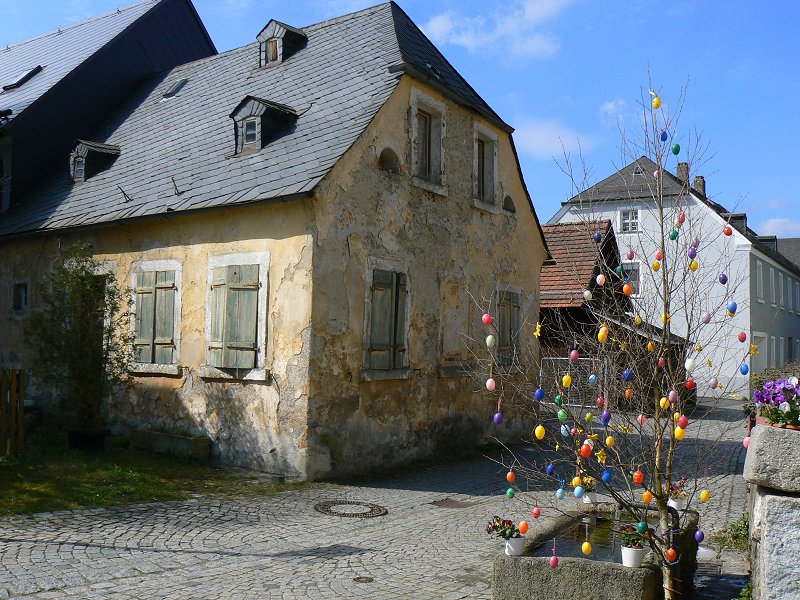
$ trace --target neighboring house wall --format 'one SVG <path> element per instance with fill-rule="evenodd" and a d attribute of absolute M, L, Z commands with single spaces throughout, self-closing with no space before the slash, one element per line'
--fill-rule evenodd
<path fill-rule="evenodd" d="M 748 394 L 749 378 L 740 374 L 739 367 L 748 349 L 733 335 L 720 339 L 717 327 L 700 325 L 700 311 L 708 311 L 714 315 L 713 323 L 730 322 L 731 331 L 744 330 L 750 338 L 750 254 L 751 243 L 735 229 L 731 238 L 722 234 L 725 223 L 721 217 L 692 195 L 679 205 L 670 199 L 665 199 L 665 221 L 670 224 L 682 208 L 686 214 L 686 222 L 679 231 L 682 249 L 686 244 L 685 238 L 699 237 L 701 241 L 698 253 L 699 269 L 693 274 L 688 271 L 688 257 L 678 257 L 687 268 L 671 268 L 676 279 L 672 285 L 675 292 L 670 299 L 671 331 L 676 334 L 704 347 L 697 375 L 700 382 L 716 375 L 729 393 Z M 658 211 L 653 201 L 623 201 L 613 200 L 586 206 L 566 205 L 551 219 L 550 223 L 610 219 L 614 225 L 620 253 L 624 258 L 629 248 L 634 250 L 636 260 L 640 263 L 641 294 L 633 298 L 644 316 L 648 315 L 653 324 L 660 327 L 661 307 L 662 271 L 655 272 L 651 267 L 657 248 L 669 249 L 673 244 L 664 233 L 665 241 L 660 240 Z M 622 211 L 639 210 L 639 231 L 632 233 L 622 231 Z M 730 299 L 737 301 L 738 311 L 732 319 L 726 316 L 726 305 Z M 716 396 L 706 385 L 698 385 L 699 396 Z M 723 270 L 729 279 L 726 285 L 719 284 L 718 276 Z M 707 368 L 706 359 L 711 359 L 713 367 Z"/>
<path fill-rule="evenodd" d="M 535 352 L 533 333 L 538 316 L 538 277 L 545 250 L 517 169 L 517 163 L 507 135 L 476 115 L 406 76 L 378 115 L 321 186 L 314 201 L 317 245 L 314 254 L 314 296 L 309 413 L 309 475 L 352 472 L 372 467 L 401 463 L 439 451 L 451 453 L 494 435 L 507 436 L 521 430 L 522 416 L 509 410 L 504 425 L 495 429 L 490 415 L 496 410 L 497 396 L 479 391 L 482 386 L 474 378 L 460 373 L 461 363 L 470 361 L 465 335 L 482 340 L 485 335 L 480 319 L 481 309 L 469 298 L 493 297 L 493 311 L 500 289 L 519 292 L 522 324 L 519 341 L 526 351 Z M 407 278 L 406 364 L 391 372 L 367 369 L 371 314 L 369 281 L 375 267 L 403 273 Z M 437 108 L 444 108 L 442 186 L 422 186 L 414 183 L 414 101 L 421 97 Z M 496 205 L 475 202 L 473 180 L 475 122 L 497 135 Z M 386 147 L 399 156 L 399 174 L 379 169 L 378 158 Z M 515 213 L 500 208 L 506 195 L 514 199 Z"/>
<path fill-rule="evenodd" d="M 181 271 L 177 282 L 181 301 L 175 351 L 176 365 L 136 369 L 151 372 L 138 377 L 138 386 L 128 394 L 115 396 L 109 407 L 113 428 L 144 427 L 160 431 L 209 434 L 213 442 L 213 453 L 223 462 L 294 476 L 306 476 L 305 452 L 312 286 L 311 276 L 313 244 L 308 224 L 311 214 L 307 202 L 297 201 L 187 214 L 106 228 L 82 234 L 81 239 L 91 243 L 97 259 L 116 263 L 116 278 L 125 287 L 131 286 L 136 267 Z M 217 263 L 257 263 L 261 268 L 268 263 L 268 277 L 260 276 L 258 337 L 258 369 L 237 373 L 208 367 L 209 272 Z M 63 248 L 80 238 L 65 234 L 3 242 L 0 247 L 0 281 L 27 281 L 30 286 L 30 309 L 37 306 L 36 288 L 59 246 Z M 9 315 L 0 344 L 0 366 L 30 366 L 22 338 L 26 315 L 12 314 L 10 286 L 2 286 L 10 292 L 0 297 L 0 314 Z M 32 387 L 30 397 L 52 410 L 58 406 L 52 391 Z M 269 303 L 262 314 L 264 298 Z"/>

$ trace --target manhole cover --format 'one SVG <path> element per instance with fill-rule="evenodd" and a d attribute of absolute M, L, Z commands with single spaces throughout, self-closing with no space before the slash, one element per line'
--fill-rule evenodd
<path fill-rule="evenodd" d="M 353 501 L 324 501 L 316 504 L 313 508 L 317 511 L 331 516 L 348 517 L 366 518 L 382 516 L 388 514 L 388 510 L 381 506 L 375 504 Z M 334 510 L 333 507 L 359 507 L 363 510 Z"/>
<path fill-rule="evenodd" d="M 364 576 L 353 577 L 353 581 L 357 583 L 370 583 L 374 581 L 374 577 Z"/>

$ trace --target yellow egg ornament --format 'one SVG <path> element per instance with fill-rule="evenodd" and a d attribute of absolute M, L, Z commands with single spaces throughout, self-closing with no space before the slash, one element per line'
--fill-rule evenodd
<path fill-rule="evenodd" d="M 577 476 L 573 478 L 572 482 L 572 486 L 575 487 L 581 486 L 582 482 L 582 481 L 581 477 Z"/>
<path fill-rule="evenodd" d="M 608 436 L 605 441 L 606 446 L 610 448 L 614 446 L 615 444 L 615 440 L 613 436 Z"/>
<path fill-rule="evenodd" d="M 708 489 L 704 489 L 700 492 L 699 496 L 700 500 L 704 503 L 708 501 L 710 499 L 711 495 L 709 490 Z"/>
<path fill-rule="evenodd" d="M 661 107 L 662 101 L 660 97 L 658 96 L 654 96 L 652 100 L 652 107 L 657 110 Z"/>
<path fill-rule="evenodd" d="M 588 556 L 591 552 L 592 550 L 592 546 L 590 542 L 586 541 L 582 544 L 581 549 L 583 553 L 583 554 Z"/>
<path fill-rule="evenodd" d="M 694 258 L 689 265 L 690 271 L 694 272 L 698 269 L 699 265 L 698 261 Z"/>
<path fill-rule="evenodd" d="M 664 410 L 668 410 L 670 406 L 670 404 L 669 399 L 666 397 L 662 397 L 660 400 L 660 407 Z"/>
<path fill-rule="evenodd" d="M 674 431 L 675 437 L 678 440 L 683 440 L 685 436 L 685 429 L 679 426 L 677 426 Z"/>
<path fill-rule="evenodd" d="M 606 327 L 601 327 L 598 333 L 597 338 L 600 343 L 605 343 L 607 339 L 608 335 L 608 328 Z"/>
<path fill-rule="evenodd" d="M 657 260 L 652 263 L 652 269 L 655 271 L 659 271 L 660 267 L 661 266 L 659 260 L 658 262 Z"/>
<path fill-rule="evenodd" d="M 677 423 L 680 417 L 681 416 L 679 412 L 675 412 L 673 416 L 673 421 Z"/>
<path fill-rule="evenodd" d="M 642 325 L 643 321 L 640 315 L 637 314 L 634 318 L 634 321 L 635 325 L 639 326 Z"/>
<path fill-rule="evenodd" d="M 572 382 L 572 378 L 570 374 L 567 374 L 563 376 L 562 381 L 562 386 L 566 389 L 570 387 Z"/>
<path fill-rule="evenodd" d="M 668 313 L 664 313 L 661 317 L 661 321 L 664 325 L 665 324 L 669 323 L 670 319 L 670 314 Z"/>
<path fill-rule="evenodd" d="M 655 345 L 651 340 L 649 343 L 648 341 L 647 347 L 648 351 L 653 352 L 655 349 Z"/>
<path fill-rule="evenodd" d="M 545 428 L 541 425 L 539 425 L 535 428 L 534 432 L 535 436 L 538 440 L 542 440 L 545 436 L 546 432 Z"/>

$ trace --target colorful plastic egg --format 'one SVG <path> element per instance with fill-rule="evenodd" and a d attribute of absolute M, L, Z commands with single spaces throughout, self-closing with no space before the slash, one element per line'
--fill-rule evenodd
<path fill-rule="evenodd" d="M 494 422 L 496 425 L 500 425 L 503 421 L 503 416 L 501 412 L 496 412 L 493 418 Z"/>
<path fill-rule="evenodd" d="M 595 374 L 590 374 L 588 381 L 589 385 L 593 386 L 596 385 L 597 381 L 597 375 Z"/>
<path fill-rule="evenodd" d="M 605 443 L 608 448 L 613 447 L 615 444 L 615 438 L 612 436 L 607 436 Z"/>
<path fill-rule="evenodd" d="M 687 254 L 688 258 L 693 259 L 695 259 L 697 255 L 697 252 L 695 248 L 690 246 L 687 250 Z"/>
<path fill-rule="evenodd" d="M 653 171 L 653 175 L 654 179 L 658 179 L 660 174 L 658 169 L 657 169 Z"/>
<path fill-rule="evenodd" d="M 683 440 L 685 436 L 685 429 L 684 429 L 680 427 L 676 427 L 674 431 L 675 438 L 678 440 Z"/>
<path fill-rule="evenodd" d="M 493 322 L 493 318 L 489 313 L 485 313 L 482 317 L 482 321 L 484 325 L 491 325 Z"/>
<path fill-rule="evenodd" d="M 564 409 L 560 409 L 557 414 L 558 419 L 561 423 L 565 423 L 568 419 L 568 414 Z"/>
<path fill-rule="evenodd" d="M 496 382 L 493 378 L 489 378 L 486 382 L 486 389 L 489 391 L 495 391 L 496 387 Z"/>
<path fill-rule="evenodd" d="M 660 97 L 658 96 L 654 96 L 652 100 L 652 106 L 654 109 L 658 109 L 661 107 L 662 101 Z"/>
<path fill-rule="evenodd" d="M 598 333 L 597 337 L 599 342 L 601 343 L 605 343 L 607 339 L 608 335 L 608 328 L 606 327 L 601 327 Z"/>
<path fill-rule="evenodd" d="M 700 240 L 700 238 L 699 237 L 695 237 L 690 245 L 696 249 L 699 248 Z"/>
<path fill-rule="evenodd" d="M 556 498 L 559 500 L 563 500 L 564 496 L 565 498 L 565 493 L 563 489 L 564 488 L 559 488 L 555 493 Z"/>
<path fill-rule="evenodd" d="M 749 366 L 745 363 L 743 363 L 740 367 L 740 373 L 743 375 L 747 375 L 749 371 Z"/>
<path fill-rule="evenodd" d="M 677 221 L 682 224 L 685 222 L 686 218 L 685 212 L 682 211 L 678 214 Z"/>
<path fill-rule="evenodd" d="M 554 555 L 554 556 L 550 557 L 549 562 L 549 564 L 550 568 L 555 569 L 558 567 L 559 561 L 558 557 Z"/>
<path fill-rule="evenodd" d="M 654 271 L 658 271 L 659 270 L 661 265 L 660 265 L 659 261 L 654 261 L 652 264 L 652 268 Z"/>
<path fill-rule="evenodd" d="M 679 396 L 676 390 L 670 390 L 668 396 L 670 403 L 675 403 L 679 400 Z"/>
<path fill-rule="evenodd" d="M 665 553 L 666 560 L 670 563 L 674 563 L 677 559 L 677 551 L 673 548 L 669 548 Z"/>
<path fill-rule="evenodd" d="M 643 503 L 648 505 L 652 502 L 653 498 L 653 493 L 648 490 L 647 490 L 643 492 L 642 499 Z"/>
<path fill-rule="evenodd" d="M 633 250 L 629 248 L 626 254 L 627 260 L 633 260 L 635 256 L 635 254 Z"/>
<path fill-rule="evenodd" d="M 640 425 L 644 425 L 646 422 L 646 416 L 643 414 L 639 414 L 637 418 L 637 423 Z"/>
<path fill-rule="evenodd" d="M 685 362 L 685 368 L 688 374 L 689 373 L 693 373 L 696 368 L 696 363 L 695 359 L 690 357 Z"/>
<path fill-rule="evenodd" d="M 678 419 L 677 424 L 681 427 L 685 429 L 688 425 L 689 421 L 687 417 L 685 415 L 681 415 Z"/>
<path fill-rule="evenodd" d="M 601 475 L 601 479 L 606 483 L 610 483 L 613 478 L 613 473 L 614 472 L 609 469 L 604 469 Z"/>
<path fill-rule="evenodd" d="M 666 324 L 670 322 L 670 314 L 668 313 L 663 313 L 661 317 L 661 322 L 664 324 Z"/>
<path fill-rule="evenodd" d="M 678 155 L 680 152 L 680 145 L 676 143 L 672 145 L 671 150 L 673 154 L 674 155 Z"/>
<path fill-rule="evenodd" d="M 641 521 L 637 523 L 636 528 L 639 533 L 642 534 L 646 533 L 648 529 L 648 525 L 646 521 Z"/>
<path fill-rule="evenodd" d="M 696 386 L 695 382 L 692 378 L 688 378 L 685 384 L 685 387 L 689 390 L 693 390 Z"/>
<path fill-rule="evenodd" d="M 673 421 L 677 423 L 680 417 L 680 413 L 676 411 L 673 415 Z"/>
<path fill-rule="evenodd" d="M 548 476 L 552 476 L 555 472 L 555 467 L 553 463 L 549 463 L 546 468 L 546 472 Z"/>
<path fill-rule="evenodd" d="M 647 347 L 648 351 L 653 352 L 655 349 L 655 345 L 651 340 L 649 343 L 648 341 Z"/>
<path fill-rule="evenodd" d="M 657 362 L 658 366 L 659 367 L 663 368 L 666 364 L 666 360 L 665 357 L 662 356 L 661 358 L 660 356 Z"/>
<path fill-rule="evenodd" d="M 699 264 L 697 260 L 695 259 L 691 261 L 689 266 L 690 270 L 690 271 L 694 272 L 699 268 Z"/>
<path fill-rule="evenodd" d="M 582 485 L 582 480 L 580 476 L 576 476 L 572 479 L 571 483 L 573 487 L 577 487 Z"/>
<path fill-rule="evenodd" d="M 494 348 L 496 344 L 496 340 L 495 336 L 490 334 L 486 338 L 486 345 L 488 349 L 490 349 Z"/>
<path fill-rule="evenodd" d="M 560 429 L 561 435 L 567 439 L 570 435 L 570 429 L 568 425 L 564 424 L 563 424 Z"/>
<path fill-rule="evenodd" d="M 509 483 L 513 483 L 515 481 L 516 477 L 516 476 L 513 470 L 509 470 L 506 476 L 506 478 Z"/>
<path fill-rule="evenodd" d="M 614 270 L 617 275 L 621 277 L 623 276 L 623 269 L 622 265 L 618 265 Z"/>
<path fill-rule="evenodd" d="M 724 235 L 727 236 L 731 236 L 732 234 L 732 228 L 729 226 L 725 226 L 723 230 Z"/>
<path fill-rule="evenodd" d="M 514 488 L 510 487 L 509 487 L 506 492 L 506 496 L 510 499 L 513 499 L 515 495 L 515 491 Z"/>
<path fill-rule="evenodd" d="M 582 543 L 581 549 L 583 554 L 588 556 L 591 552 L 592 550 L 592 546 L 590 542 L 586 541 Z"/>
<path fill-rule="evenodd" d="M 543 389 L 542 388 L 538 388 L 535 393 L 535 396 L 536 400 L 541 401 L 545 398 L 545 394 Z"/>
<path fill-rule="evenodd" d="M 584 494 L 584 488 L 581 486 L 577 486 L 574 490 L 574 494 L 575 498 L 582 498 Z"/>
<path fill-rule="evenodd" d="M 632 475 L 632 479 L 635 484 L 641 485 L 644 481 L 644 474 L 641 470 L 636 470 Z"/>
<path fill-rule="evenodd" d="M 591 412 L 587 412 L 585 415 L 584 419 L 587 423 L 591 423 L 593 419 L 593 416 Z"/>
<path fill-rule="evenodd" d="M 662 142 L 666 142 L 668 139 L 668 134 L 666 130 L 663 130 L 660 135 L 660 138 Z"/>
<path fill-rule="evenodd" d="M 633 292 L 633 286 L 629 283 L 625 283 L 623 286 L 623 292 L 625 296 L 631 296 Z"/>
<path fill-rule="evenodd" d="M 572 427 L 570 430 L 570 436 L 574 438 L 576 438 L 578 434 L 578 431 L 576 427 Z"/>
<path fill-rule="evenodd" d="M 570 353 L 569 357 L 571 362 L 575 363 L 578 362 L 580 355 L 579 356 L 579 351 L 575 349 L 573 349 Z"/>
<path fill-rule="evenodd" d="M 704 503 L 708 501 L 710 499 L 711 495 L 709 490 L 707 489 L 702 489 L 699 495 L 700 500 Z"/>
<path fill-rule="evenodd" d="M 522 535 L 527 533 L 529 529 L 529 525 L 527 521 L 523 520 L 521 520 L 518 525 L 518 529 Z"/>
<path fill-rule="evenodd" d="M 623 372 L 622 376 L 624 380 L 624 381 L 628 382 L 632 380 L 633 378 L 633 373 L 630 368 L 626 368 Z"/>
<path fill-rule="evenodd" d="M 699 543 L 703 542 L 704 538 L 704 533 L 702 530 L 698 529 L 694 534 L 695 540 Z"/>
<path fill-rule="evenodd" d="M 710 313 L 705 311 L 703 311 L 700 316 L 700 319 L 703 324 L 709 324 L 711 321 L 712 317 Z"/>
<path fill-rule="evenodd" d="M 583 458 L 588 458 L 590 457 L 592 452 L 592 448 L 587 444 L 583 444 L 580 449 L 580 453 Z"/>
<path fill-rule="evenodd" d="M 595 401 L 598 408 L 602 408 L 605 403 L 605 402 L 602 396 L 598 396 L 598 397 Z"/>
<path fill-rule="evenodd" d="M 602 240 L 602 234 L 598 231 L 596 231 L 593 236 L 594 239 L 596 243 L 600 243 Z"/>
<path fill-rule="evenodd" d="M 541 440 L 545 437 L 546 432 L 545 428 L 541 425 L 537 425 L 537 426 L 534 431 L 534 436 L 535 434 L 536 439 Z"/>
<path fill-rule="evenodd" d="M 593 295 L 591 291 L 586 289 L 583 293 L 584 300 L 588 302 L 592 300 L 593 299 Z"/>
<path fill-rule="evenodd" d="M 719 278 L 719 282 L 724 285 L 727 284 L 728 279 L 727 275 L 723 272 L 724 273 L 720 273 Z"/>
<path fill-rule="evenodd" d="M 634 320 L 635 325 L 639 326 L 644 322 L 639 314 L 635 315 Z"/>
<path fill-rule="evenodd" d="M 602 286 L 605 284 L 606 280 L 605 275 L 601 274 L 597 275 L 596 280 L 597 285 Z"/>
<path fill-rule="evenodd" d="M 709 379 L 708 384 L 710 389 L 715 389 L 718 387 L 719 383 L 718 379 L 715 377 L 713 377 Z"/>
<path fill-rule="evenodd" d="M 747 339 L 747 334 L 744 332 L 740 332 L 738 335 L 738 340 L 742 343 L 744 343 Z"/>
<path fill-rule="evenodd" d="M 668 410 L 670 407 L 670 402 L 667 397 L 662 397 L 659 404 L 662 410 Z"/>
<path fill-rule="evenodd" d="M 570 387 L 572 382 L 572 378 L 570 374 L 565 374 L 562 378 L 562 385 L 566 390 Z"/>
<path fill-rule="evenodd" d="M 655 258 L 658 262 L 659 261 L 663 260 L 663 251 L 664 250 L 658 249 L 655 254 Z"/>
<path fill-rule="evenodd" d="M 607 409 L 601 412 L 601 421 L 610 421 L 611 417 L 611 412 Z"/>
<path fill-rule="evenodd" d="M 727 305 L 727 309 L 729 313 L 735 314 L 737 310 L 738 306 L 736 302 L 734 301 L 730 301 Z"/>
<path fill-rule="evenodd" d="M 533 518 L 537 519 L 540 517 L 541 513 L 541 509 L 538 507 L 534 507 L 531 512 Z"/>
<path fill-rule="evenodd" d="M 670 240 L 676 240 L 678 236 L 678 232 L 677 229 L 674 228 L 670 230 L 668 235 L 669 235 Z"/>

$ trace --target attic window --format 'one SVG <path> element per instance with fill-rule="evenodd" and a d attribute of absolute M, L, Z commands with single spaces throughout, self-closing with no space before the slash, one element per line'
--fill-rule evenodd
<path fill-rule="evenodd" d="M 249 153 L 259 150 L 271 142 L 279 138 L 292 128 L 298 117 L 296 111 L 290 107 L 263 99 L 251 96 L 247 96 L 229 116 L 235 121 L 235 131 L 236 154 Z"/>
<path fill-rule="evenodd" d="M 280 64 L 306 45 L 307 37 L 303 31 L 272 19 L 267 25 L 256 37 L 259 44 L 259 66 L 263 67 Z"/>
<path fill-rule="evenodd" d="M 257 120 L 254 118 L 247 118 L 244 123 L 244 144 L 252 144 L 256 143 L 257 139 Z"/>
<path fill-rule="evenodd" d="M 87 180 L 93 176 L 109 168 L 120 154 L 120 147 L 115 145 L 101 143 L 82 140 L 78 140 L 77 144 L 70 156 L 70 173 L 72 178 L 75 183 L 79 183 Z"/>
<path fill-rule="evenodd" d="M 73 178 L 75 182 L 80 182 L 84 181 L 85 175 L 85 158 L 81 157 L 76 157 L 74 161 L 73 174 Z"/>
<path fill-rule="evenodd" d="M 439 79 L 441 78 L 441 73 L 436 66 L 435 66 L 430 63 L 426 63 L 427 68 L 431 71 L 436 78 Z"/>
<path fill-rule="evenodd" d="M 273 62 L 278 61 L 279 52 L 278 51 L 279 40 L 275 39 L 270 39 L 267 43 L 267 62 Z"/>
<path fill-rule="evenodd" d="M 3 85 L 3 91 L 9 91 L 20 87 L 37 74 L 43 70 L 42 66 L 37 65 L 37 66 L 19 73 L 15 78 Z"/>
<path fill-rule="evenodd" d="M 171 98 L 178 94 L 188 81 L 185 77 L 174 82 L 169 88 L 162 96 L 166 99 Z"/>

